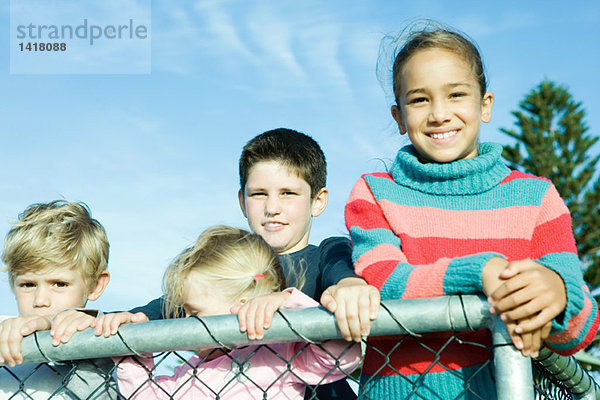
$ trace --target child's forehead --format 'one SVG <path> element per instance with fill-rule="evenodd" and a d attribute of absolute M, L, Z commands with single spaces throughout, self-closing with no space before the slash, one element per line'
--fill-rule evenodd
<path fill-rule="evenodd" d="M 280 160 L 266 160 L 255 163 L 249 170 L 248 175 L 248 181 L 252 181 L 254 184 L 261 185 L 271 184 L 277 176 L 279 182 L 284 183 L 293 184 L 298 182 L 298 180 L 308 183 L 294 167 Z"/>
<path fill-rule="evenodd" d="M 74 267 L 62 266 L 46 266 L 37 269 L 33 269 L 19 274 L 14 277 L 18 280 L 42 280 L 63 279 L 65 280 L 70 279 L 83 278 L 81 271 Z"/>

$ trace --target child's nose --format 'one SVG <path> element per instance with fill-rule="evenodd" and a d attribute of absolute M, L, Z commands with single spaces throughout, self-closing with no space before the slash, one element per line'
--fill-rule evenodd
<path fill-rule="evenodd" d="M 49 291 L 45 288 L 38 286 L 36 289 L 34 297 L 34 306 L 37 307 L 49 307 L 51 304 Z"/>
<path fill-rule="evenodd" d="M 450 118 L 450 112 L 448 106 L 442 101 L 433 101 L 431 107 L 431 111 L 429 115 L 429 123 L 442 123 L 448 121 Z"/>
<path fill-rule="evenodd" d="M 278 196 L 269 196 L 265 204 L 265 213 L 269 215 L 274 215 L 280 213 L 281 209 L 281 204 L 279 198 L 276 197 Z"/>

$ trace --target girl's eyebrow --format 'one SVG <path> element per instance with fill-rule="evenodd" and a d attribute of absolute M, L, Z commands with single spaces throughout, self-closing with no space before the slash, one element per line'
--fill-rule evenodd
<path fill-rule="evenodd" d="M 474 85 L 468 82 L 456 82 L 454 83 L 449 83 L 444 85 L 445 88 L 450 89 L 451 89 L 462 86 L 472 87 Z M 408 90 L 405 95 L 405 96 L 409 96 L 413 94 L 418 94 L 427 92 L 425 88 L 416 88 L 414 89 Z"/>
<path fill-rule="evenodd" d="M 449 88 L 453 88 L 463 86 L 472 87 L 473 85 L 472 83 L 466 82 L 458 82 L 454 83 L 450 83 L 446 85 Z"/>
<path fill-rule="evenodd" d="M 405 95 L 405 96 L 409 96 L 416 93 L 424 93 L 427 91 L 423 88 L 415 88 L 417 89 L 412 89 L 407 91 Z"/>

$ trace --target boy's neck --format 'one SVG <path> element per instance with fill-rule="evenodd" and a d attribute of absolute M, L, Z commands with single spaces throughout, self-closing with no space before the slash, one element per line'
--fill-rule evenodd
<path fill-rule="evenodd" d="M 279 253 L 278 252 L 278 256 L 289 255 L 302 251 L 311 245 L 307 243 L 303 247 L 299 248 L 295 248 L 294 250 L 286 251 Z"/>

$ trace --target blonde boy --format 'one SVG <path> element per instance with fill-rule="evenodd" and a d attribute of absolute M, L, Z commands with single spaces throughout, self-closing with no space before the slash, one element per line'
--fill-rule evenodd
<path fill-rule="evenodd" d="M 28 378 L 24 390 L 23 398 L 48 398 L 51 394 L 60 392 L 65 376 L 71 377 L 65 385 L 72 393 L 80 393 L 83 376 L 72 371 L 73 365 L 51 365 L 47 368 L 36 369 L 36 365 L 16 365 L 23 362 L 20 347 L 22 338 L 38 330 L 49 330 L 55 314 L 68 308 L 83 308 L 89 300 L 96 300 L 102 293 L 109 281 L 109 274 L 106 270 L 109 251 L 109 245 L 105 230 L 99 222 L 91 217 L 88 207 L 84 204 L 59 200 L 48 203 L 30 205 L 19 217 L 6 236 L 2 258 L 9 275 L 9 281 L 18 305 L 19 317 L 6 318 L 0 322 L 0 364 L 7 364 L 12 367 L 10 375 L 5 369 L 0 369 L 0 398 L 4 394 L 12 395 L 20 389 L 14 375 L 22 379 Z M 52 398 L 72 398 L 66 395 Z M 89 385 L 94 380 L 86 377 Z"/>

